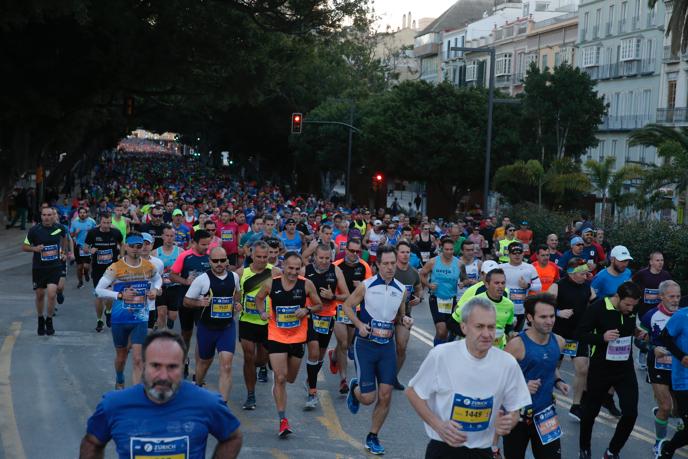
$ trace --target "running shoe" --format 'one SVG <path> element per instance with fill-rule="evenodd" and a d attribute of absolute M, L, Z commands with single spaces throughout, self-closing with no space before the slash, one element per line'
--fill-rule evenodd
<path fill-rule="evenodd" d="M 331 374 L 337 374 L 338 370 L 338 365 L 336 359 L 334 355 L 335 349 L 329 349 L 328 351 L 329 363 L 329 367 Z"/>
<path fill-rule="evenodd" d="M 53 321 L 51 317 L 47 317 L 45 320 L 45 330 L 46 334 L 50 336 L 55 334 L 55 330 L 53 326 Z"/>
<path fill-rule="evenodd" d="M 268 367 L 264 366 L 259 367 L 259 368 L 257 380 L 262 383 L 267 383 L 268 381 L 268 373 L 267 368 Z"/>
<path fill-rule="evenodd" d="M 256 408 L 256 402 L 255 395 L 249 395 L 246 400 L 242 406 L 243 411 L 244 410 L 255 410 Z"/>
<path fill-rule="evenodd" d="M 279 432 L 278 435 L 281 438 L 286 438 L 288 435 L 293 433 L 289 425 L 288 419 L 284 418 L 280 420 Z"/>
<path fill-rule="evenodd" d="M 317 394 L 313 393 L 308 395 L 307 400 L 304 407 L 304 411 L 310 411 L 314 409 L 318 406 L 319 402 L 319 400 Z"/>
<path fill-rule="evenodd" d="M 398 378 L 395 378 L 395 380 L 393 384 L 393 388 L 396 390 L 402 391 L 405 390 L 405 386 L 399 382 Z"/>
<path fill-rule="evenodd" d="M 125 386 L 124 383 L 116 383 L 115 386 L 115 390 L 123 390 Z"/>
<path fill-rule="evenodd" d="M 607 449 L 604 454 L 603 457 L 603 459 L 620 459 L 620 456 L 621 455 L 612 453 Z"/>
<path fill-rule="evenodd" d="M 102 332 L 102 331 L 104 327 L 104 322 L 101 320 L 99 320 L 97 321 L 96 332 Z"/>
<path fill-rule="evenodd" d="M 575 421 L 580 422 L 582 417 L 582 409 L 580 404 L 573 404 L 570 409 L 569 412 L 569 416 L 575 420 Z"/>
<path fill-rule="evenodd" d="M 62 291 L 58 291 L 56 297 L 57 303 L 59 304 L 63 304 L 64 302 L 64 295 Z"/>
<path fill-rule="evenodd" d="M 343 395 L 348 394 L 350 389 L 349 390 L 349 386 L 344 378 L 340 382 L 339 393 Z"/>
<path fill-rule="evenodd" d="M 666 444 L 667 440 L 668 439 L 664 439 L 660 441 L 659 441 L 656 446 L 655 448 L 654 459 L 665 459 L 671 457 L 668 453 L 664 455 L 664 445 Z"/>
<path fill-rule="evenodd" d="M 351 378 L 349 385 L 350 389 L 346 400 L 347 402 L 347 406 L 349 410 L 352 414 L 356 414 L 359 410 L 360 406 L 360 402 L 355 396 L 354 389 L 358 386 L 358 382 L 357 378 Z"/>
<path fill-rule="evenodd" d="M 384 455 L 385 451 L 384 447 L 380 443 L 378 437 L 376 436 L 369 435 L 366 440 L 365 447 L 368 452 L 375 455 Z"/>
<path fill-rule="evenodd" d="M 615 417 L 621 417 L 621 413 L 619 409 L 616 407 L 613 396 L 612 394 L 608 394 L 605 400 L 602 405 L 609 413 L 611 415 Z"/>
<path fill-rule="evenodd" d="M 579 455 L 579 459 L 591 459 L 591 452 L 588 450 L 580 450 Z"/>
<path fill-rule="evenodd" d="M 77 289 L 81 289 L 83 286 L 84 285 L 82 281 L 79 281 L 78 286 L 77 284 Z"/>
<path fill-rule="evenodd" d="M 109 328 L 111 328 L 111 312 L 105 311 L 105 318 L 106 326 Z"/>
<path fill-rule="evenodd" d="M 38 317 L 38 323 L 37 334 L 40 336 L 44 336 L 45 334 L 45 319 L 43 316 L 39 316 L 41 317 Z"/>
<path fill-rule="evenodd" d="M 85 272 L 84 274 L 85 280 L 86 282 L 90 282 L 90 276 L 89 272 Z"/>

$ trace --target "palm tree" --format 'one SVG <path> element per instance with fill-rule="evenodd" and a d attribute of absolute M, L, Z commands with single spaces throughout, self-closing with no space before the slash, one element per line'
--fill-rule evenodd
<path fill-rule="evenodd" d="M 667 186 L 673 186 L 678 194 L 684 194 L 684 200 L 683 221 L 684 225 L 688 224 L 688 128 L 682 128 L 676 129 L 671 127 L 653 124 L 631 132 L 629 146 L 641 145 L 655 147 L 659 157 L 663 158 L 663 164 L 649 171 L 645 179 L 655 190 Z M 674 10 L 672 14 L 676 14 L 676 4 L 674 4 Z"/>
<path fill-rule="evenodd" d="M 685 52 L 688 45 L 688 28 L 686 24 L 688 20 L 688 0 L 671 0 L 672 10 L 670 18 L 666 28 L 666 36 L 671 36 L 671 54 L 678 54 L 680 49 L 681 52 Z M 650 9 L 654 8 L 658 0 L 649 0 L 648 3 Z"/>
<path fill-rule="evenodd" d="M 631 201 L 631 193 L 624 193 L 624 186 L 628 181 L 641 178 L 644 173 L 644 169 L 637 165 L 632 164 L 621 167 L 618 171 L 614 171 L 615 157 L 607 157 L 601 162 L 590 160 L 586 161 L 585 166 L 594 190 L 601 195 L 602 201 L 602 211 L 601 211 L 603 222 L 607 219 L 607 206 L 608 202 L 627 208 Z"/>

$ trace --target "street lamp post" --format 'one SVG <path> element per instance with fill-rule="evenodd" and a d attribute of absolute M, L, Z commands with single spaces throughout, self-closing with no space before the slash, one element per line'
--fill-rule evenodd
<path fill-rule="evenodd" d="M 485 155 L 484 190 L 483 212 L 488 212 L 488 205 L 491 155 L 492 133 L 493 116 L 494 94 L 495 64 L 495 57 L 496 51 L 494 47 L 453 47 L 450 49 L 454 51 L 471 52 L 484 52 L 489 54 L 490 58 L 490 66 L 488 90 L 488 112 Z"/>

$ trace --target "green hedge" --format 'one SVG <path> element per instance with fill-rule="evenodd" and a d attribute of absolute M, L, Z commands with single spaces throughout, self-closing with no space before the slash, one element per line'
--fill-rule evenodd
<path fill-rule="evenodd" d="M 565 230 L 567 226 L 571 224 L 574 219 L 580 216 L 580 213 L 572 212 L 558 212 L 545 209 L 538 209 L 537 205 L 527 203 L 515 204 L 503 212 L 503 216 L 509 216 L 512 222 L 519 228 L 521 221 L 526 220 L 534 234 L 534 241 L 536 245 L 545 243 L 547 235 L 552 234 L 558 234 L 560 243 L 560 250 L 564 251 L 568 249 L 565 239 Z M 498 222 L 501 222 L 501 215 Z"/>

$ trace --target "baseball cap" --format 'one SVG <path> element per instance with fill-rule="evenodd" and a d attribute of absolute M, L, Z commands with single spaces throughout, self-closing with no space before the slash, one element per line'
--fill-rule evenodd
<path fill-rule="evenodd" d="M 145 242 L 154 243 L 154 237 L 150 234 L 145 232 L 140 234 L 142 238 Z"/>
<path fill-rule="evenodd" d="M 574 237 L 570 240 L 570 246 L 572 247 L 577 244 L 583 244 L 584 242 L 582 238 L 578 236 Z"/>
<path fill-rule="evenodd" d="M 521 225 L 526 226 L 528 225 L 528 221 L 527 220 L 523 220 L 521 223 Z"/>
<path fill-rule="evenodd" d="M 633 260 L 628 249 L 625 246 L 619 245 L 613 248 L 610 254 L 610 257 L 615 259 L 618 261 L 622 261 Z"/>
<path fill-rule="evenodd" d="M 508 245 L 508 252 L 511 253 L 523 253 L 524 249 L 524 247 L 522 243 L 518 242 L 513 242 Z"/>
<path fill-rule="evenodd" d="M 296 223 L 295 219 L 291 218 L 287 218 L 285 222 L 285 225 L 290 223 L 294 224 Z"/>
<path fill-rule="evenodd" d="M 397 222 L 399 221 L 399 217 L 398 216 L 394 216 L 392 219 L 392 221 Z"/>
<path fill-rule="evenodd" d="M 373 222 L 374 226 L 378 226 L 382 225 L 382 221 L 378 219 Z"/>
<path fill-rule="evenodd" d="M 581 228 L 581 234 L 585 233 L 592 232 L 594 231 L 592 227 L 586 225 L 585 227 Z"/>
<path fill-rule="evenodd" d="M 180 209 L 176 209 L 172 212 L 172 216 L 183 215 L 183 213 Z"/>
<path fill-rule="evenodd" d="M 498 265 L 499 266 L 497 262 L 493 260 L 488 260 L 484 262 L 483 263 L 481 269 L 482 273 L 486 274 L 492 270 L 498 268 Z"/>
<path fill-rule="evenodd" d="M 139 244 L 143 244 L 144 240 L 142 236 L 138 234 L 131 234 L 129 235 L 128 235 L 125 241 L 127 245 Z"/>

